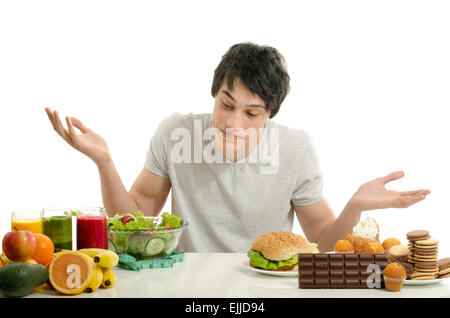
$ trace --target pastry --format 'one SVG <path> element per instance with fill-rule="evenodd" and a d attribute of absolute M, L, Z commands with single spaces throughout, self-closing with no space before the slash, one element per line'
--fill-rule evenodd
<path fill-rule="evenodd" d="M 389 256 L 392 257 L 397 257 L 401 258 L 404 262 L 407 262 L 409 258 L 410 252 L 409 248 L 407 246 L 401 245 L 393 245 L 389 250 Z"/>
<path fill-rule="evenodd" d="M 373 242 L 379 242 L 379 227 L 377 223 L 373 218 L 367 217 L 354 226 L 351 234 L 348 234 L 345 239 L 351 242 L 357 254 L 368 253 L 364 251 L 369 251 L 374 249 L 376 246 L 378 251 L 380 249 L 378 245 L 374 245 L 370 246 L 369 244 Z M 380 243 L 381 249 L 382 247 Z"/>
<path fill-rule="evenodd" d="M 402 289 L 404 280 L 407 276 L 405 268 L 400 264 L 396 262 L 387 265 L 383 272 L 384 280 L 386 289 L 389 291 L 399 291 Z"/>
<path fill-rule="evenodd" d="M 350 241 L 346 240 L 340 240 L 335 244 L 334 250 L 338 253 L 354 253 L 354 247 Z"/>
<path fill-rule="evenodd" d="M 389 251 L 389 250 L 392 246 L 399 245 L 402 243 L 396 238 L 388 238 L 383 241 L 382 245 L 385 251 Z"/>
<path fill-rule="evenodd" d="M 363 249 L 363 253 L 375 254 L 379 254 L 384 253 L 384 249 L 382 245 L 379 241 L 375 241 L 368 243 Z"/>

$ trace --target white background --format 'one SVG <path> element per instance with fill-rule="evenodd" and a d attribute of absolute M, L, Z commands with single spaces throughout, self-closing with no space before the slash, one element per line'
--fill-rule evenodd
<path fill-rule="evenodd" d="M 77 117 L 106 139 L 125 187 L 129 189 L 142 168 L 152 133 L 163 118 L 174 112 L 189 113 L 212 112 L 213 100 L 210 91 L 214 70 L 224 53 L 233 44 L 246 41 L 275 46 L 286 58 L 291 80 L 291 91 L 274 120 L 288 126 L 307 130 L 311 133 L 318 149 L 324 176 L 324 193 L 337 216 L 361 183 L 397 170 L 405 170 L 406 177 L 388 184 L 388 188 L 398 190 L 431 189 L 427 199 L 407 209 L 391 209 L 365 212 L 362 217 L 371 216 L 378 221 L 381 231 L 380 238 L 397 237 L 406 245 L 406 231 L 425 228 L 440 241 L 440 256 L 450 256 L 448 188 L 450 156 L 448 138 L 450 134 L 448 110 L 450 103 L 450 4 L 446 1 L 174 1 L 2 1 L 0 7 L 0 150 L 0 237 L 9 230 L 10 211 L 15 208 L 41 208 L 45 206 L 102 206 L 99 176 L 95 164 L 65 143 L 53 130 L 44 110 L 46 106 L 59 110 L 61 116 Z M 162 211 L 170 211 L 170 198 Z M 296 222 L 293 232 L 302 233 Z"/>

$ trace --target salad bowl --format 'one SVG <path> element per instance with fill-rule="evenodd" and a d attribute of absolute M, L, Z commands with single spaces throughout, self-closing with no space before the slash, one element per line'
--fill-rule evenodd
<path fill-rule="evenodd" d="M 108 218 L 108 249 L 112 250 L 117 253 L 126 253 L 133 256 L 138 259 L 162 258 L 166 257 L 175 251 L 179 243 L 183 233 L 189 223 L 181 218 L 168 213 L 164 213 L 159 217 L 145 217 L 139 210 L 138 212 L 125 214 L 124 215 L 118 214 L 112 218 Z"/>

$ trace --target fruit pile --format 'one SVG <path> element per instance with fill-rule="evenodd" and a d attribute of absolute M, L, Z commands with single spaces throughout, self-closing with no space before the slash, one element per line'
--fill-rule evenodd
<path fill-rule="evenodd" d="M 112 268 L 118 264 L 119 256 L 110 250 L 90 248 L 77 251 L 63 250 L 54 254 L 54 244 L 48 236 L 27 231 L 12 231 L 3 236 L 2 245 L 3 252 L 0 256 L 0 293 L 8 297 L 22 297 L 28 295 L 36 288 L 46 284 L 62 294 L 78 294 L 82 292 L 92 293 L 99 288 L 109 288 L 115 285 L 116 276 Z"/>
<path fill-rule="evenodd" d="M 45 265 L 50 263 L 53 258 L 54 245 L 50 238 L 42 234 L 34 234 L 28 231 L 17 231 L 7 233 L 2 240 L 2 245 L 3 253 L 0 258 L 0 293 L 8 297 L 21 297 L 26 295 L 43 284 L 48 280 L 48 271 Z"/>
<path fill-rule="evenodd" d="M 54 258 L 49 267 L 49 279 L 51 287 L 63 294 L 70 294 L 68 295 L 78 294 L 84 291 L 90 293 L 94 292 L 99 288 L 110 288 L 116 284 L 116 275 L 112 268 L 118 264 L 119 258 L 117 254 L 109 250 L 93 248 L 88 248 L 75 251 L 63 251 L 56 253 Z"/>

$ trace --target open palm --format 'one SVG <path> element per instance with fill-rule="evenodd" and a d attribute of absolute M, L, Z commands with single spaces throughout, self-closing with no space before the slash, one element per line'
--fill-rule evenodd
<path fill-rule="evenodd" d="M 98 164 L 111 158 L 107 144 L 103 138 L 87 127 L 78 119 L 73 117 L 65 117 L 68 129 L 63 126 L 57 111 L 51 111 L 48 107 L 45 109 L 55 131 L 70 145 L 90 158 L 96 163 Z M 75 127 L 79 129 L 82 134 L 78 134 L 75 130 Z"/>
<path fill-rule="evenodd" d="M 395 191 L 386 189 L 385 185 L 389 182 L 402 178 L 405 175 L 403 171 L 396 171 L 384 177 L 377 178 L 362 185 L 354 195 L 352 198 L 352 202 L 354 206 L 363 211 L 388 208 L 406 208 L 426 198 L 426 197 L 431 191 L 426 189 L 409 191 Z"/>

